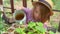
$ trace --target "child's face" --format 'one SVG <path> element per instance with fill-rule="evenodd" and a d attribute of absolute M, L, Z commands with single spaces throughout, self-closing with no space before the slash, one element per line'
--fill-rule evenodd
<path fill-rule="evenodd" d="M 40 18 L 40 10 L 39 9 L 41 8 L 37 7 L 36 7 L 34 12 L 34 16 L 35 20 L 40 20 L 41 16 Z"/>

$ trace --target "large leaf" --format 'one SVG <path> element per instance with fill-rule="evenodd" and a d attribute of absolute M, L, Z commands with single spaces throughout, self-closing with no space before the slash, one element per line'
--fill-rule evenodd
<path fill-rule="evenodd" d="M 3 25 L 2 21 L 0 21 L 0 29 L 1 31 L 4 27 L 4 23 Z"/>
<path fill-rule="evenodd" d="M 34 26 L 36 26 L 36 23 L 32 22 L 29 22 L 28 27 L 32 27 L 31 28 Z"/>
<path fill-rule="evenodd" d="M 20 34 L 25 34 L 23 30 L 21 29 L 23 28 L 17 28 L 14 30 Z"/>
<path fill-rule="evenodd" d="M 1 16 L 2 12 L 0 10 L 0 21 L 2 21 L 2 17 Z"/>
<path fill-rule="evenodd" d="M 28 32 L 28 34 L 35 34 L 32 32 Z"/>
<path fill-rule="evenodd" d="M 49 30 L 49 34 L 54 34 L 54 32 L 50 31 Z"/>
<path fill-rule="evenodd" d="M 36 24 L 41 27 L 43 27 L 43 23 L 39 22 Z"/>
<path fill-rule="evenodd" d="M 43 32 L 47 32 L 46 31 L 43 27 L 36 26 L 36 30 L 37 30 L 43 33 Z"/>
<path fill-rule="evenodd" d="M 0 30 L 4 27 L 1 23 L 0 25 Z"/>

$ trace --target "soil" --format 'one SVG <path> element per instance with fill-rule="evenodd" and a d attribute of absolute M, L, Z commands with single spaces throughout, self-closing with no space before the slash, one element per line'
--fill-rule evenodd
<path fill-rule="evenodd" d="M 15 29 L 16 28 L 20 27 L 18 25 L 14 25 Z"/>
<path fill-rule="evenodd" d="M 26 26 L 24 25 L 20 25 L 21 28 L 24 28 Z"/>
<path fill-rule="evenodd" d="M 17 33 L 15 30 L 14 34 L 18 34 L 20 33 Z"/>
<path fill-rule="evenodd" d="M 2 33 L 5 34 L 9 34 L 7 33 Z"/>
<path fill-rule="evenodd" d="M 19 14 L 17 15 L 16 15 L 15 19 L 18 20 L 22 20 L 24 18 L 24 14 Z"/>
<path fill-rule="evenodd" d="M 11 28 L 7 30 L 9 31 L 7 32 L 13 32 L 15 30 Z"/>

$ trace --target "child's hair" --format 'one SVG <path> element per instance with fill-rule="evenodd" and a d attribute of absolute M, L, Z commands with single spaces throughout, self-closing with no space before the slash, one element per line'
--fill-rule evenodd
<path fill-rule="evenodd" d="M 44 23 L 45 22 L 48 20 L 50 20 L 50 16 L 53 14 L 52 10 L 51 10 L 43 4 L 42 4 L 38 2 L 36 2 L 36 6 L 35 4 L 34 8 L 38 6 L 39 8 L 40 13 L 41 17 L 41 20 L 40 21 Z M 33 8 L 32 17 L 34 18 L 33 14 L 34 10 Z M 51 7 L 51 6 L 50 5 L 50 7 Z"/>

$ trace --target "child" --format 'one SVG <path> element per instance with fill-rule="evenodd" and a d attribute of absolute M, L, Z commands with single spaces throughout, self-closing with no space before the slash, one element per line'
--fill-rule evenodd
<path fill-rule="evenodd" d="M 27 16 L 27 24 L 29 21 L 38 22 L 42 22 L 43 24 L 51 18 L 49 17 L 53 14 L 52 11 L 51 6 L 47 4 L 44 3 L 46 2 L 37 1 L 35 1 L 31 4 L 33 4 L 33 8 L 31 9 L 23 7 L 17 8 L 20 9 L 24 10 Z"/>

